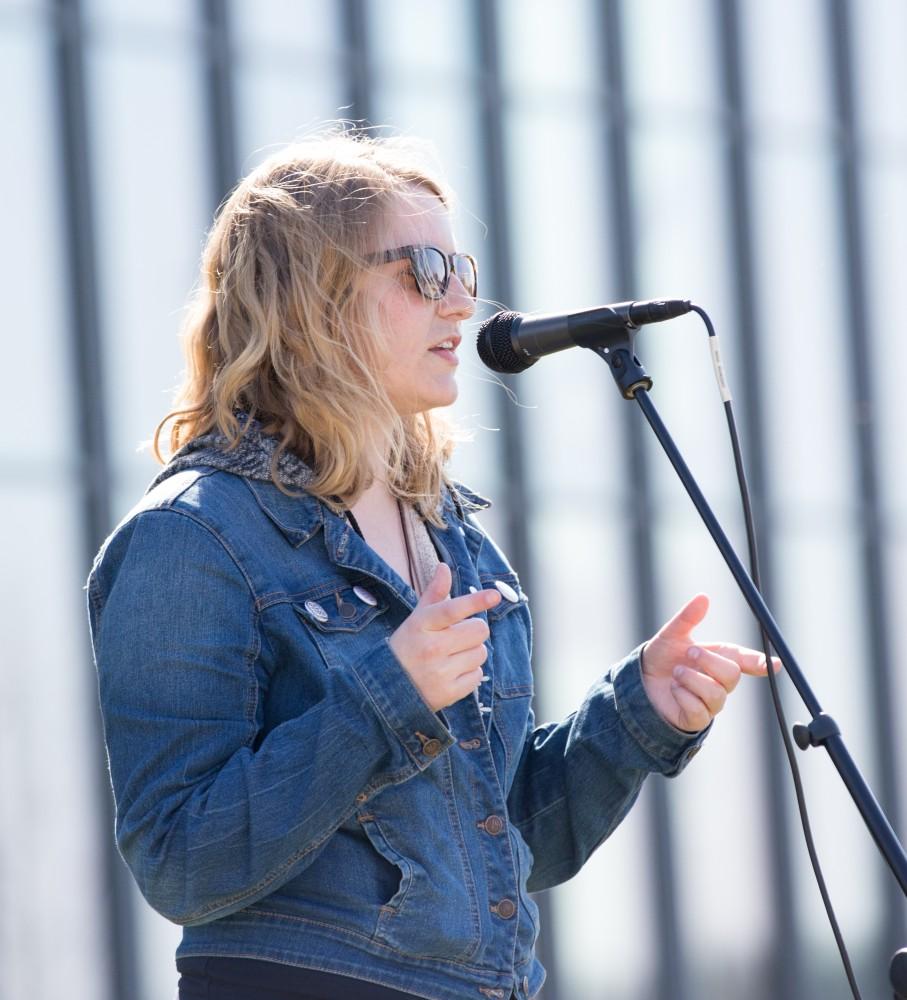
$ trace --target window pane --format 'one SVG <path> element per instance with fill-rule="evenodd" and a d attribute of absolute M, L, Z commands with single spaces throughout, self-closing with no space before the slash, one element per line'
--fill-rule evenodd
<path fill-rule="evenodd" d="M 609 238 L 605 172 L 600 137 L 589 126 L 588 110 L 572 104 L 551 112 L 514 111 L 508 123 L 506 138 L 510 173 L 507 180 L 515 306 L 521 312 L 553 313 L 578 311 L 611 301 L 621 293 L 614 286 L 614 241 Z M 542 498 L 547 492 L 589 500 L 603 489 L 623 490 L 623 479 L 613 453 L 622 453 L 623 444 L 617 432 L 621 399 L 603 362 L 586 350 L 569 350 L 543 360 L 520 377 L 514 386 L 521 404 L 529 408 L 520 412 L 527 438 L 532 444 L 531 482 Z"/>
<path fill-rule="evenodd" d="M 188 3 L 183 0 L 157 0 L 153 3 L 143 4 L 125 4 L 118 0 L 81 0 L 80 6 L 87 23 L 92 26 L 100 24 L 120 29 L 137 27 L 146 30 L 150 28 L 170 28 L 187 29 L 195 26 L 199 5 Z M 149 38 L 145 35 L 146 43 Z"/>
<path fill-rule="evenodd" d="M 341 7 L 335 0 L 266 0 L 262 3 L 232 0 L 230 26 L 236 57 L 232 65 L 237 114 L 238 172 L 244 175 L 271 152 L 344 115 L 343 105 L 349 98 L 343 61 Z"/>
<path fill-rule="evenodd" d="M 342 50 L 342 9 L 340 0 L 228 0 L 232 36 L 237 47 L 252 49 L 267 48 L 273 51 L 340 54 Z M 308 75 L 315 78 L 310 69 Z"/>
<path fill-rule="evenodd" d="M 878 457 L 883 490 L 882 502 L 887 512 L 899 518 L 907 514 L 907 484 L 904 429 L 907 425 L 907 395 L 899 388 L 907 383 L 907 338 L 899 308 L 891 309 L 892 303 L 898 302 L 903 280 L 904 262 L 907 258 L 907 226 L 892 220 L 907 220 L 907 157 L 902 161 L 867 165 L 862 174 L 865 211 L 865 239 L 869 309 L 868 324 L 871 381 L 876 395 L 869 416 L 878 432 Z"/>
<path fill-rule="evenodd" d="M 847 332 L 844 326 L 843 273 L 832 160 L 793 151 L 760 149 L 752 160 L 755 206 L 753 214 L 756 232 L 761 351 L 765 359 L 762 392 L 769 408 L 767 443 L 772 464 L 769 470 L 776 498 L 792 516 L 828 522 L 853 510 L 853 463 L 847 370 L 842 361 L 848 351 Z"/>
<path fill-rule="evenodd" d="M 620 5 L 623 34 L 623 60 L 628 100 L 632 110 L 660 117 L 669 128 L 672 119 L 663 113 L 675 116 L 678 109 L 692 111 L 715 111 L 720 107 L 721 93 L 717 78 L 716 18 L 714 4 L 708 0 L 687 0 L 679 4 L 664 3 L 659 0 L 625 0 Z"/>
<path fill-rule="evenodd" d="M 78 506 L 72 502 L 74 488 L 63 467 L 48 468 L 44 484 L 8 483 L 0 494 L 0 513 L 5 524 L 16 526 L 4 534 L 4 564 L 16 572 L 3 574 L 0 595 L 7 624 L 4 639 L 4 693 L 0 715 L 0 774 L 5 810 L 0 828 L 0 904 L 5 915 L 0 968 L 0 993 L 5 997 L 70 997 L 75 983 L 80 996 L 107 998 L 107 913 L 97 891 L 103 879 L 102 851 L 113 850 L 112 833 L 102 822 L 103 762 L 96 705 L 97 689 L 87 649 L 83 583 L 87 573 L 79 544 Z"/>
<path fill-rule="evenodd" d="M 755 123 L 774 138 L 785 136 L 796 142 L 808 141 L 819 129 L 827 129 L 832 123 L 830 52 L 828 48 L 827 19 L 830 15 L 829 5 L 820 0 L 800 0 L 796 4 L 783 0 L 760 0 L 738 5 L 743 46 L 743 64 L 746 100 Z"/>
<path fill-rule="evenodd" d="M 236 90 L 239 151 L 239 171 L 242 176 L 269 155 L 289 142 L 300 139 L 344 114 L 341 106 L 344 100 L 343 83 L 337 66 L 332 62 L 320 63 L 315 70 L 308 64 L 301 71 L 298 53 L 290 60 L 275 59 L 265 50 L 245 52 L 237 70 Z"/>
<path fill-rule="evenodd" d="M 715 324 L 732 392 L 746 377 L 739 364 L 738 332 L 734 326 L 732 258 L 728 244 L 727 203 L 723 169 L 723 146 L 711 132 L 681 138 L 646 125 L 632 137 L 631 152 L 636 239 L 638 246 L 638 298 L 687 298 L 705 308 Z M 722 405 L 712 366 L 706 328 L 696 314 L 643 328 L 636 339 L 637 352 L 654 381 L 651 397 L 712 506 L 724 517 L 737 516 L 740 504 Z M 691 524 L 699 520 L 660 446 L 647 427 L 644 432 L 650 457 L 655 503 L 680 509 L 678 514 Z M 641 413 L 632 413 L 631 419 L 644 422 Z"/>
<path fill-rule="evenodd" d="M 499 6 L 499 43 L 502 77 L 510 93 L 510 99 L 518 103 L 530 92 L 533 104 L 552 96 L 556 99 L 577 91 L 584 92 L 594 91 L 601 87 L 596 44 L 600 30 L 594 3 L 584 0 L 564 0 L 556 4 L 540 0 L 504 0 Z"/>
<path fill-rule="evenodd" d="M 196 277 L 202 234 L 208 222 L 204 206 L 210 202 L 207 192 L 198 72 L 189 52 L 180 48 L 144 48 L 112 41 L 89 52 L 88 67 L 92 103 L 95 198 L 107 388 L 108 426 L 119 495 L 113 509 L 117 518 L 132 506 L 157 469 L 148 453 L 138 453 L 171 403 L 170 389 L 177 383 L 183 362 L 176 337 L 184 305 Z"/>
<path fill-rule="evenodd" d="M 28 414 L 27 433 L 19 420 L 5 420 L 0 427 L 0 446 L 18 476 L 55 477 L 74 468 L 73 451 L 77 438 L 73 428 L 74 386 L 70 363 L 65 236 L 56 129 L 47 113 L 54 105 L 50 62 L 42 40 L 38 35 L 0 32 L 0 87 L 10 95 L 25 89 L 33 96 L 30 102 L 11 100 L 4 104 L 4 155 L 0 160 L 0 179 L 11 196 L 4 199 L 3 218 L 8 237 L 0 241 L 0 263 L 4 277 L 4 360 L 8 372 L 17 374 L 4 380 L 4 401 L 9 414 Z M 35 403 L 40 386 L 40 406 Z"/>
<path fill-rule="evenodd" d="M 472 42 L 472 5 L 438 0 L 381 0 L 381 3 L 367 3 L 363 5 L 368 21 L 369 39 L 375 64 L 381 74 L 391 76 L 416 72 L 420 74 L 420 86 L 428 85 L 442 75 L 470 69 L 477 51 Z"/>
<path fill-rule="evenodd" d="M 907 140 L 907 120 L 904 115 L 902 97 L 907 91 L 907 62 L 904 58 L 904 40 L 907 36 L 907 6 L 900 0 L 860 0 L 860 4 L 850 3 L 850 20 L 855 48 L 854 77 L 861 132 L 872 141 L 900 143 L 902 158 L 904 153 L 903 143 Z"/>

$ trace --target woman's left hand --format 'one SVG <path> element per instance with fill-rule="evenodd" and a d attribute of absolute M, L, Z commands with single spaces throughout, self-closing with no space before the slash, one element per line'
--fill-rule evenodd
<path fill-rule="evenodd" d="M 758 676 L 767 674 L 765 655 L 761 652 L 730 643 L 697 643 L 691 634 L 706 616 L 710 599 L 704 594 L 699 594 L 687 603 L 644 647 L 642 657 L 642 678 L 649 699 L 662 718 L 678 729 L 693 733 L 703 730 L 724 706 L 728 694 L 734 690 L 742 673 Z M 780 661 L 774 656 L 773 663 L 776 672 L 780 667 Z"/>

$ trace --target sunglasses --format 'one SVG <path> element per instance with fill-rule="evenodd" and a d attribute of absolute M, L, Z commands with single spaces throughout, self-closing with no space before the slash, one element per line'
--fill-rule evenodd
<path fill-rule="evenodd" d="M 431 246 L 405 246 L 376 255 L 376 262 L 385 263 L 409 258 L 418 289 L 424 298 L 431 300 L 441 300 L 447 292 L 451 276 L 454 272 L 470 297 L 475 298 L 477 294 L 477 264 L 472 256 L 462 253 L 445 254 L 442 250 Z"/>

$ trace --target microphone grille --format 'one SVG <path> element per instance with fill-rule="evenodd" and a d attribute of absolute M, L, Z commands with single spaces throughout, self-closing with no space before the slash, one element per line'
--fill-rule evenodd
<path fill-rule="evenodd" d="M 509 311 L 502 311 L 491 317 L 482 324 L 477 335 L 477 350 L 481 360 L 489 368 L 498 372 L 515 374 L 524 371 L 533 365 L 537 359 L 517 354 L 513 348 L 510 333 L 514 322 L 522 318 L 520 313 Z"/>

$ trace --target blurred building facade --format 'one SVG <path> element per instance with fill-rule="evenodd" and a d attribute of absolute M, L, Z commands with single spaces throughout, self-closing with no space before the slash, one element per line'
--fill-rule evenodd
<path fill-rule="evenodd" d="M 141 900 L 113 847 L 112 814 L 81 587 L 97 546 L 155 475 L 147 443 L 180 375 L 177 332 L 213 211 L 231 185 L 270 150 L 338 116 L 432 139 L 460 199 L 458 241 L 480 259 L 482 295 L 522 311 L 569 311 L 635 297 L 686 296 L 707 307 L 719 330 L 742 431 L 761 536 L 768 600 L 825 709 L 831 712 L 903 841 L 905 830 L 907 639 L 899 615 L 907 597 L 906 342 L 896 307 L 907 253 L 907 7 L 898 0 L 461 0 L 155 0 L 0 0 L 6 395 L 0 501 L 4 529 L 3 812 L 0 824 L 0 996 L 148 1000 L 174 996 L 178 931 Z M 849 997 L 807 860 L 765 685 L 744 681 L 695 764 L 676 782 L 651 779 L 631 815 L 573 882 L 545 894 L 542 951 L 551 973 L 544 1000 Z M 458 418 L 476 434 L 457 459 L 458 476 L 497 501 L 485 520 L 510 554 L 533 600 L 539 717 L 564 716 L 602 672 L 700 589 L 713 596 L 708 633 L 754 644 L 758 635 L 728 573 L 634 407 L 621 401 L 603 364 L 576 350 L 547 360 L 511 383 L 516 402 L 472 359 L 463 360 Z M 905 905 L 825 754 L 800 758 L 820 855 L 865 996 L 883 996 L 889 954 L 907 943 Z M 730 452 L 702 328 L 690 317 L 641 336 L 638 351 L 654 379 L 653 398 L 741 552 L 745 550 Z M 791 717 L 806 715 L 783 683 Z"/>

